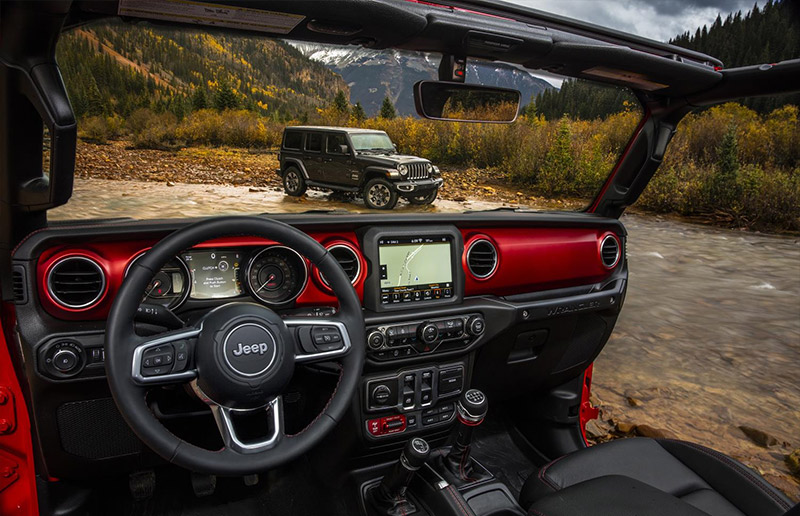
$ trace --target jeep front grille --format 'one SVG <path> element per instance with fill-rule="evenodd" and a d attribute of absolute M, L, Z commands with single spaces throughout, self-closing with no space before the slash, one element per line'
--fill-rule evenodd
<path fill-rule="evenodd" d="M 427 163 L 411 163 L 407 164 L 408 172 L 407 179 L 411 180 L 426 179 L 430 176 L 429 175 L 426 169 L 427 167 Z"/>

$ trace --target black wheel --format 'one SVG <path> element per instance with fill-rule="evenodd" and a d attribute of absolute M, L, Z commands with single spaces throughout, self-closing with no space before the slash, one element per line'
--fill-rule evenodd
<path fill-rule="evenodd" d="M 286 194 L 293 196 L 300 196 L 304 194 L 307 188 L 305 181 L 300 171 L 295 166 L 290 166 L 285 171 L 283 177 L 283 184 Z"/>
<path fill-rule="evenodd" d="M 427 193 L 427 194 L 415 196 L 410 196 L 406 199 L 412 204 L 417 205 L 424 205 L 433 203 L 437 197 L 438 193 L 438 189 L 434 189 Z"/>
<path fill-rule="evenodd" d="M 390 210 L 396 205 L 398 198 L 397 192 L 393 188 L 391 184 L 386 180 L 381 178 L 376 178 L 369 181 L 364 188 L 363 194 L 366 206 L 373 209 L 379 209 Z"/>

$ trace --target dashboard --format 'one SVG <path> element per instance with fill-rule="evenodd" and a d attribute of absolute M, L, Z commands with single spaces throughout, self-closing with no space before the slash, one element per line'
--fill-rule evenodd
<path fill-rule="evenodd" d="M 627 275 L 624 253 L 624 227 L 616 220 L 583 215 L 493 213 L 476 215 L 397 215 L 374 217 L 362 215 L 288 215 L 276 217 L 304 231 L 327 249 L 345 271 L 362 303 L 366 336 L 367 357 L 358 399 L 353 400 L 352 419 L 341 430 L 358 436 L 365 449 L 399 440 L 411 433 L 443 432 L 454 420 L 452 401 L 468 386 L 477 386 L 498 400 L 556 385 L 583 371 L 599 352 L 611 332 L 624 297 Z M 51 475 L 62 477 L 80 476 L 83 465 L 97 473 L 122 470 L 142 452 L 116 411 L 104 377 L 104 329 L 107 315 L 131 265 L 166 235 L 192 221 L 125 222 L 56 226 L 31 235 L 14 252 L 15 303 L 21 352 L 30 383 L 32 406 Z M 280 243 L 250 236 L 231 236 L 200 243 L 176 255 L 154 274 L 143 295 L 141 312 L 170 311 L 185 321 L 231 301 L 259 303 L 285 316 L 327 317 L 337 309 L 337 299 L 321 272 L 305 258 Z M 120 436 L 107 453 L 91 446 L 111 434 Z M 166 413 L 177 408 L 164 402 L 154 409 L 170 420 L 185 416 Z"/>

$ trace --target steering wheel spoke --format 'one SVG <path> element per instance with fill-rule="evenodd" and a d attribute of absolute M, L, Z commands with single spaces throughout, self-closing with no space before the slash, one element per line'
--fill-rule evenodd
<path fill-rule="evenodd" d="M 309 363 L 335 360 L 343 357 L 351 351 L 352 343 L 346 325 L 335 317 L 322 318 L 316 317 L 290 317 L 283 320 L 295 338 L 295 363 Z"/>
<path fill-rule="evenodd" d="M 240 454 L 258 453 L 275 447 L 280 441 L 283 436 L 282 396 L 276 396 L 264 407 L 256 409 L 239 410 L 221 406 L 213 402 L 209 403 L 225 448 Z M 268 433 L 262 438 L 254 440 L 244 440 L 236 430 L 235 416 L 251 416 L 265 411 L 267 415 Z"/>
<path fill-rule="evenodd" d="M 131 375 L 136 383 L 142 385 L 159 385 L 179 383 L 184 383 L 193 379 L 197 376 L 197 371 L 192 367 L 193 363 L 192 359 L 196 338 L 201 332 L 200 328 L 190 327 L 157 335 L 150 338 L 139 338 L 139 342 L 134 349 L 133 353 Z"/>

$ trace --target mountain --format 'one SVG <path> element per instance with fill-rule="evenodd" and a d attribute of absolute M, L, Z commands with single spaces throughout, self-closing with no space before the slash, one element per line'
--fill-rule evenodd
<path fill-rule="evenodd" d="M 230 94 L 225 105 L 235 105 L 280 119 L 299 117 L 314 110 L 318 106 L 327 105 L 339 90 L 348 91 L 343 79 L 323 65 L 307 58 L 295 48 L 278 40 L 211 31 L 178 30 L 146 24 L 132 25 L 114 21 L 87 25 L 62 35 L 57 50 L 57 58 L 77 116 L 115 113 L 125 117 L 138 107 L 173 110 L 178 115 L 192 108 L 192 98 L 212 104 L 216 93 L 223 91 Z"/>
<path fill-rule="evenodd" d="M 294 42 L 290 43 L 307 57 L 316 62 L 323 64 L 341 76 L 350 88 L 350 100 L 353 104 L 360 102 L 369 116 L 376 115 L 385 96 L 389 96 L 401 116 L 416 114 L 413 98 L 413 85 L 420 80 L 436 80 L 438 76 L 439 57 L 427 53 L 391 50 L 373 50 L 354 47 L 343 47 Z M 523 104 L 544 91 L 554 87 L 548 82 L 522 69 L 506 64 L 478 61 L 468 61 L 467 80 L 472 83 L 517 89 L 521 91 Z"/>

